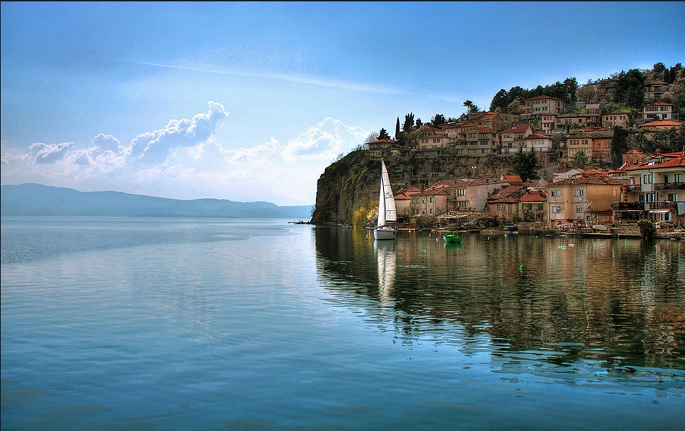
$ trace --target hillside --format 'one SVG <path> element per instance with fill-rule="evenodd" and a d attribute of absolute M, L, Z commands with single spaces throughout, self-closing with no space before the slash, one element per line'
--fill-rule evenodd
<path fill-rule="evenodd" d="M 82 192 L 71 189 L 31 184 L 1 186 L 1 203 L 0 212 L 2 216 L 88 216 L 173 217 L 221 217 L 244 218 L 275 218 L 310 219 L 311 206 L 285 206 L 281 207 L 265 202 L 237 202 L 215 199 L 179 200 L 107 191 L 99 192 Z"/>
<path fill-rule="evenodd" d="M 372 156 L 369 151 L 360 149 L 352 152 L 327 167 L 317 182 L 316 207 L 311 219 L 313 224 L 340 223 L 353 223 L 355 211 L 366 208 L 372 212 L 377 205 L 381 165 L 379 159 Z M 477 158 L 445 155 L 439 158 L 420 158 L 410 153 L 390 156 L 385 159 L 394 193 L 398 193 L 403 188 L 414 186 L 430 187 L 443 178 L 498 177 L 512 172 L 514 157 L 501 155 Z M 560 166 L 555 163 L 548 161 L 544 155 L 540 155 L 541 170 L 553 171 Z"/>

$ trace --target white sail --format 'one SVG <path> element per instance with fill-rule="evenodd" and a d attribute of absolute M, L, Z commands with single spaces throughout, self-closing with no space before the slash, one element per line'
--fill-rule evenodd
<path fill-rule="evenodd" d="M 382 160 L 382 171 L 380 187 L 378 218 L 377 226 L 383 226 L 389 223 L 396 223 L 396 206 L 386 166 Z"/>
<path fill-rule="evenodd" d="M 379 196 L 378 215 L 377 226 L 374 230 L 374 238 L 377 240 L 394 240 L 396 236 L 396 229 L 394 225 L 396 222 L 396 207 L 394 197 L 390 183 L 387 168 L 382 160 L 382 169 Z"/>

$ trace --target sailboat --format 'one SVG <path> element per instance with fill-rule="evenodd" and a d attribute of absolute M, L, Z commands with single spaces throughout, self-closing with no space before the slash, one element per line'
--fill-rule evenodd
<path fill-rule="evenodd" d="M 377 240 L 395 240 L 397 231 L 395 226 L 396 222 L 396 207 L 387 169 L 383 160 L 381 160 L 382 166 L 379 200 L 377 225 L 374 231 L 374 238 Z"/>

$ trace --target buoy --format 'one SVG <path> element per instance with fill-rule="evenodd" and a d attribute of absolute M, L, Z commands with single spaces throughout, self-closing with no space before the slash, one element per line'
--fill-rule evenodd
<path fill-rule="evenodd" d="M 523 271 L 523 264 L 520 264 L 520 268 L 519 269 L 522 274 Z"/>

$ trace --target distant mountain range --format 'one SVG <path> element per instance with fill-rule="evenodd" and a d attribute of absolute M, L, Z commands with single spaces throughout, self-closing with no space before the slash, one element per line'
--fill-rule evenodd
<path fill-rule="evenodd" d="M 155 197 L 107 191 L 99 192 L 82 192 L 72 189 L 33 184 L 22 184 L 20 185 L 2 185 L 0 196 L 1 200 L 0 215 L 5 216 L 119 216 L 142 217 L 219 217 L 242 218 L 287 218 L 301 220 L 310 220 L 312 206 L 280 206 L 266 202 L 235 202 L 227 200 L 213 199 L 181 200 Z"/>

